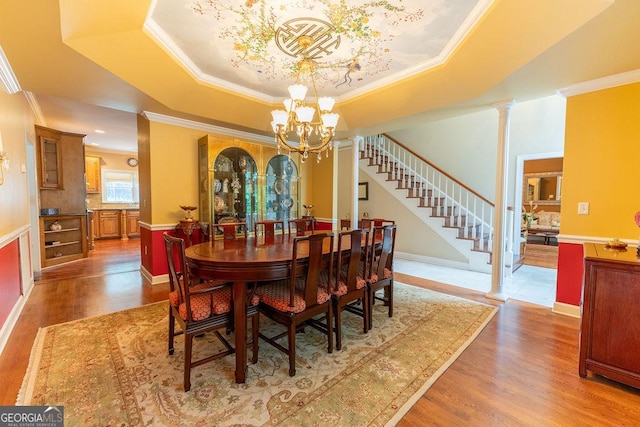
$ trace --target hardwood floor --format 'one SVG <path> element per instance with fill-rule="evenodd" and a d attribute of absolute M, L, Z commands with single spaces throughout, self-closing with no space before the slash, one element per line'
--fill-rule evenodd
<path fill-rule="evenodd" d="M 558 263 L 558 246 L 550 245 L 528 243 L 526 247 L 525 255 L 521 264 L 541 267 L 557 269 Z"/>
<path fill-rule="evenodd" d="M 578 377 L 578 350 L 579 320 L 552 313 L 549 309 L 513 300 L 502 304 L 486 299 L 482 293 L 397 273 L 398 281 L 489 304 L 500 305 L 500 310 L 479 336 L 428 390 L 400 422 L 400 426 L 450 425 L 561 426 L 640 425 L 640 390 L 624 386 L 598 376 Z M 146 284 L 139 272 L 140 254 L 137 240 L 127 242 L 100 240 L 90 258 L 47 270 L 41 274 L 0 359 L 2 386 L 0 390 L 0 405 L 13 405 L 25 373 L 33 341 L 39 327 L 119 310 L 166 299 L 168 286 Z"/>

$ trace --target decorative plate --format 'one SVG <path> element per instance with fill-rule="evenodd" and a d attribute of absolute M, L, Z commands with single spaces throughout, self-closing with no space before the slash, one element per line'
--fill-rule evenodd
<path fill-rule="evenodd" d="M 135 167 L 138 166 L 138 160 L 135 158 L 132 157 L 127 159 L 127 165 L 131 167 Z"/>
<path fill-rule="evenodd" d="M 293 201 L 290 197 L 289 199 L 282 199 L 280 203 L 283 208 L 287 209 L 291 207 L 293 203 Z"/>
<path fill-rule="evenodd" d="M 216 213 L 222 212 L 224 208 L 225 204 L 223 199 L 220 197 L 216 195 L 214 198 L 214 209 Z"/>
<path fill-rule="evenodd" d="M 279 179 L 275 181 L 274 186 L 275 193 L 279 195 L 285 193 L 286 191 L 286 183 L 284 180 L 280 179 Z"/>

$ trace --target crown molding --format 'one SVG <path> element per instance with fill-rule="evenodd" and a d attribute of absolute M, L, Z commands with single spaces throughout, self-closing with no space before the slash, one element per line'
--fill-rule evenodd
<path fill-rule="evenodd" d="M 370 84 L 357 88 L 342 95 L 335 98 L 338 103 L 345 102 L 359 96 L 379 89 L 436 67 L 445 63 L 459 46 L 465 38 L 476 26 L 478 22 L 492 5 L 495 0 L 480 0 L 457 30 L 443 49 L 438 55 L 422 63 L 409 67 L 401 71 L 377 80 Z"/>
<path fill-rule="evenodd" d="M 204 131 L 209 133 L 213 133 L 228 136 L 256 141 L 271 145 L 275 145 L 274 138 L 248 132 L 235 130 L 195 121 L 165 115 L 146 111 L 142 113 L 149 121 L 177 126 Z"/>
<path fill-rule="evenodd" d="M 567 97 L 574 96 L 596 91 L 615 87 L 635 83 L 640 82 L 640 69 L 636 69 L 628 72 L 592 80 L 581 83 L 563 88 L 556 91 L 562 96 Z"/>
<path fill-rule="evenodd" d="M 8 94 L 14 94 L 22 90 L 20 85 L 16 77 L 4 52 L 0 46 L 0 81 Z"/>
<path fill-rule="evenodd" d="M 189 57 L 162 29 L 153 19 L 149 18 L 144 25 L 144 29 L 167 51 L 191 74 L 198 80 L 206 83 L 257 99 L 272 103 L 276 102 L 274 97 L 244 87 L 202 72 L 200 69 Z"/>
<path fill-rule="evenodd" d="M 401 71 L 377 80 L 372 83 L 350 91 L 335 98 L 338 103 L 344 102 L 370 92 L 377 90 L 441 65 L 445 63 L 466 37 L 476 26 L 478 22 L 492 6 L 495 0 L 479 0 L 474 8 L 459 27 L 443 49 L 437 56 L 414 66 L 408 67 Z M 273 103 L 279 102 L 279 98 L 265 94 L 219 78 L 203 72 L 160 26 L 152 19 L 153 11 L 153 6 L 149 12 L 144 24 L 144 30 L 190 73 L 198 80 L 206 83 L 263 101 Z"/>
<path fill-rule="evenodd" d="M 35 124 L 45 127 L 47 127 L 46 120 L 43 115 L 35 94 L 29 91 L 22 91 L 35 117 Z"/>

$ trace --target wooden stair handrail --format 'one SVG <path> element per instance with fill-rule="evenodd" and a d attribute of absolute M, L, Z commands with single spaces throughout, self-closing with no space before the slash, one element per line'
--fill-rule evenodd
<path fill-rule="evenodd" d="M 424 162 L 440 173 L 459 185 L 468 191 L 475 196 L 489 205 L 493 208 L 495 208 L 495 204 L 484 197 L 469 187 L 435 165 L 411 149 L 387 134 L 383 133 L 382 135 L 407 151 L 417 158 Z"/>

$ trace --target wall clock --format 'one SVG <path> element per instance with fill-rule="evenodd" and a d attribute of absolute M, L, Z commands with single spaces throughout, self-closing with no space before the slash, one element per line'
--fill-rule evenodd
<path fill-rule="evenodd" d="M 127 161 L 128 166 L 133 167 L 139 166 L 138 165 L 138 160 L 136 158 L 130 157 L 132 158 L 128 158 Z"/>

